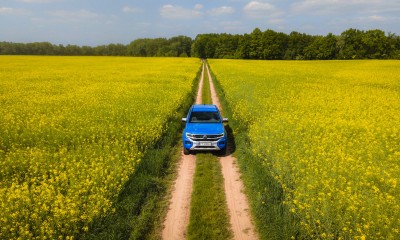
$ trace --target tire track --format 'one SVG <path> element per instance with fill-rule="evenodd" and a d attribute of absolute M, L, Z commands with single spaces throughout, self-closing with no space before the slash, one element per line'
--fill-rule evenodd
<path fill-rule="evenodd" d="M 234 233 L 234 239 L 239 240 L 249 240 L 258 239 L 257 232 L 256 234 L 255 228 L 251 220 L 251 215 L 249 209 L 249 205 L 246 196 L 243 192 L 243 182 L 241 181 L 240 174 L 239 170 L 236 164 L 237 161 L 228 151 L 226 156 L 220 157 L 220 161 L 222 169 L 222 173 L 224 178 L 225 193 L 230 216 L 230 221 L 233 233 Z M 209 69 L 207 63 L 206 65 L 207 73 L 209 78 L 211 94 L 213 103 L 222 111 L 222 108 L 218 97 L 216 93 Z"/>
<path fill-rule="evenodd" d="M 195 155 L 184 155 L 182 150 L 180 161 L 179 159 L 178 175 L 173 189 L 168 212 L 164 224 L 164 228 L 162 234 L 162 239 L 168 239 L 181 240 L 185 239 L 190 216 L 190 209 L 191 197 L 193 182 L 193 178 L 196 166 L 196 159 Z M 196 104 L 202 103 L 202 88 L 204 79 L 205 65 L 203 61 L 202 70 L 196 100 Z"/>

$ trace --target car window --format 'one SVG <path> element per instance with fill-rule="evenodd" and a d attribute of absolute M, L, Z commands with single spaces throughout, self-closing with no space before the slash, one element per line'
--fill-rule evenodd
<path fill-rule="evenodd" d="M 219 112 L 192 112 L 192 113 L 190 117 L 190 123 L 216 123 L 220 122 L 220 117 L 218 113 Z"/>

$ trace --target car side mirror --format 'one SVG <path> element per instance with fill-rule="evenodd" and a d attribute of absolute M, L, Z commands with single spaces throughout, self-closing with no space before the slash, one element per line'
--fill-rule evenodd
<path fill-rule="evenodd" d="M 186 122 L 187 120 L 187 118 L 182 118 L 182 122 Z"/>
<path fill-rule="evenodd" d="M 223 118 L 222 122 L 228 122 L 228 118 Z"/>

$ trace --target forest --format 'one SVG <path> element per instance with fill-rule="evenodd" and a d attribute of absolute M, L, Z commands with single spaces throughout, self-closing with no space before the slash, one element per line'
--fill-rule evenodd
<path fill-rule="evenodd" d="M 112 44 L 96 46 L 58 45 L 47 42 L 24 43 L 0 42 L 0 55 L 49 55 L 72 56 L 129 56 L 152 57 L 187 57 L 239 59 L 289 60 L 322 60 L 345 59 L 400 59 L 400 37 L 393 33 L 386 33 L 380 29 L 370 30 L 360 30 L 351 28 L 338 35 L 330 33 L 325 36 L 304 34 L 294 31 L 289 34 L 268 29 L 263 31 L 256 27 L 250 34 L 234 34 L 220 33 L 200 34 L 193 38 L 185 36 L 178 36 L 170 38 L 143 38 L 134 40 L 128 44 Z"/>

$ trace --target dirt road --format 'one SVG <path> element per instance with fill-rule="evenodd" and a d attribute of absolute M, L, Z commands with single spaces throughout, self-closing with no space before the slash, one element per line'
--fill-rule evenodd
<path fill-rule="evenodd" d="M 164 239 L 182 240 L 186 238 L 186 231 L 189 221 L 191 196 L 193 180 L 196 164 L 196 160 L 195 155 L 184 155 L 182 151 L 179 163 L 178 175 L 174 185 L 168 213 L 164 223 L 164 227 L 162 237 Z M 243 184 L 240 178 L 240 174 L 236 165 L 236 159 L 229 154 L 220 158 L 224 180 L 225 191 L 230 217 L 231 228 L 234 234 L 234 239 L 238 239 L 242 240 L 249 239 L 258 239 L 253 225 L 251 221 L 248 203 L 246 197 L 243 192 Z M 217 105 L 220 110 L 221 107 L 207 66 L 204 64 L 201 78 L 199 84 L 199 89 L 197 94 L 196 103 L 201 105 L 202 88 L 205 71 L 209 75 L 211 94 L 213 103 Z"/>

